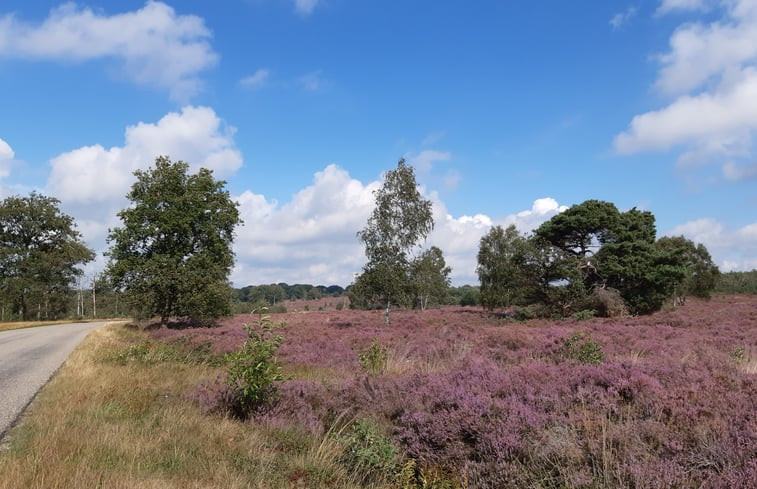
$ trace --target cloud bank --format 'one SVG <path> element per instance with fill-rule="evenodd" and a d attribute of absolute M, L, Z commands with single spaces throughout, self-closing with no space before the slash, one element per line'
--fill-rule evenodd
<path fill-rule="evenodd" d="M 748 180 L 757 178 L 757 167 L 752 142 L 757 125 L 757 4 L 752 0 L 724 0 L 720 2 L 711 2 L 688 0 L 665 0 L 657 11 L 662 15 L 681 10 L 696 11 L 720 7 L 722 18 L 709 22 L 687 22 L 676 29 L 669 40 L 670 50 L 658 57 L 660 68 L 654 87 L 663 95 L 673 99 L 665 107 L 635 116 L 626 130 L 615 137 L 614 148 L 620 154 L 631 154 L 646 151 L 681 150 L 677 163 L 680 168 L 685 169 L 708 164 L 720 165 L 723 177 L 728 180 Z"/>
<path fill-rule="evenodd" d="M 25 22 L 11 14 L 0 17 L 0 57 L 34 60 L 46 60 L 76 63 L 102 59 L 115 59 L 120 61 L 122 74 L 133 82 L 167 89 L 174 100 L 183 101 L 196 94 L 203 87 L 198 74 L 214 65 L 219 60 L 209 43 L 211 33 L 201 18 L 193 15 L 177 15 L 174 9 L 162 2 L 148 1 L 143 8 L 132 12 L 110 15 L 98 13 L 89 8 L 78 8 L 74 3 L 67 3 L 50 11 L 49 16 L 40 24 Z"/>

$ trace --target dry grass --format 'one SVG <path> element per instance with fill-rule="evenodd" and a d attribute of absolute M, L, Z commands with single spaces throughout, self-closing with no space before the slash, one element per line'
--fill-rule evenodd
<path fill-rule="evenodd" d="M 218 370 L 210 366 L 174 361 L 155 362 L 129 361 L 124 365 L 108 360 L 143 339 L 139 334 L 114 325 L 97 329 L 76 349 L 56 376 L 40 394 L 17 427 L 10 431 L 6 450 L 0 453 L 0 488 L 46 488 L 215 488 L 355 487 L 352 477 L 338 463 L 339 450 L 326 439 L 291 430 L 247 424 L 221 417 L 203 415 L 185 396 L 200 380 L 216 377 Z"/>
<path fill-rule="evenodd" d="M 27 321 L 5 322 L 0 322 L 0 331 L 20 329 L 35 327 L 48 326 L 64 324 L 75 322 L 92 322 L 105 321 L 105 319 L 95 319 L 73 320 L 67 319 L 69 320 L 45 321 Z M 108 320 L 113 322 L 113 319 Z"/>

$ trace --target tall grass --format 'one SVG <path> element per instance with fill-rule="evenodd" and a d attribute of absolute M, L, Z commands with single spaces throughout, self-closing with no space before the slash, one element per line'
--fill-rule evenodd
<path fill-rule="evenodd" d="M 95 330 L 73 353 L 60 371 L 37 398 L 17 427 L 9 432 L 5 449 L 0 452 L 0 489 L 31 488 L 215 488 L 354 487 L 354 477 L 338 463 L 340 447 L 328 439 L 313 436 L 293 428 L 252 425 L 217 416 L 203 415 L 185 396 L 200 380 L 216 378 L 219 370 L 208 357 L 191 353 L 171 354 L 168 346 L 145 342 L 142 335 L 115 325 Z"/>

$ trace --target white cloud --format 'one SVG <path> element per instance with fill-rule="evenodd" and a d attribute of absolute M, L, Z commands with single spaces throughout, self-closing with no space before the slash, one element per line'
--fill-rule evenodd
<path fill-rule="evenodd" d="M 305 16 L 310 15 L 318 4 L 320 0 L 294 0 L 295 11 L 300 14 Z"/>
<path fill-rule="evenodd" d="M 704 244 L 707 248 L 716 264 L 720 267 L 721 271 L 745 271 L 757 269 L 757 221 L 737 229 L 728 228 L 718 221 L 711 218 L 703 218 L 682 224 L 665 233 L 666 236 L 675 236 L 682 235 L 694 242 Z"/>
<path fill-rule="evenodd" d="M 10 146 L 7 142 L 0 138 L 0 179 L 6 177 L 10 174 L 10 167 L 14 157 L 14 152 Z"/>
<path fill-rule="evenodd" d="M 742 165 L 737 165 L 732 162 L 726 162 L 723 167 L 723 175 L 726 180 L 737 181 L 753 180 L 757 178 L 757 164 Z"/>
<path fill-rule="evenodd" d="M 530 209 L 507 215 L 503 217 L 495 218 L 482 214 L 478 214 L 471 216 L 466 215 L 455 217 L 447 213 L 445 205 L 439 200 L 438 196 L 433 194 L 435 227 L 429 239 L 429 245 L 436 245 L 444 252 L 445 260 L 452 269 L 452 279 L 454 284 L 478 284 L 478 278 L 475 272 L 477 261 L 478 249 L 481 237 L 485 234 L 495 225 L 507 226 L 514 225 L 523 233 L 529 233 L 541 224 L 555 215 L 566 210 L 568 206 L 561 206 L 554 198 L 541 198 L 534 201 Z"/>
<path fill-rule="evenodd" d="M 609 23 L 613 29 L 613 30 L 617 30 L 631 20 L 637 13 L 638 9 L 634 6 L 629 6 L 627 9 L 614 15 L 610 20 Z"/>
<path fill-rule="evenodd" d="M 264 69 L 260 68 L 252 75 L 248 76 L 244 78 L 239 81 L 240 84 L 246 87 L 253 88 L 259 88 L 263 86 L 267 81 L 270 75 L 270 71 L 268 69 Z"/>
<path fill-rule="evenodd" d="M 679 168 L 688 169 L 707 164 L 722 165 L 725 179 L 747 179 L 751 172 L 741 170 L 748 167 L 753 159 L 752 138 L 757 126 L 757 3 L 753 0 L 721 0 L 721 19 L 708 22 L 691 22 L 681 25 L 670 37 L 670 50 L 658 58 L 661 64 L 655 87 L 673 99 L 666 106 L 633 117 L 627 130 L 614 137 L 614 148 L 618 154 L 630 154 L 645 151 L 663 151 L 675 148 L 681 152 L 676 160 Z M 663 2 L 658 12 L 663 14 L 677 10 L 709 10 L 716 2 L 669 0 Z"/>
<path fill-rule="evenodd" d="M 451 153 L 443 151 L 429 150 L 424 150 L 417 154 L 409 154 L 405 155 L 408 163 L 420 172 L 430 172 L 435 162 L 447 162 L 451 160 Z"/>
<path fill-rule="evenodd" d="M 173 8 L 161 2 L 148 1 L 142 9 L 110 16 L 98 13 L 89 8 L 78 8 L 74 3 L 67 3 L 51 11 L 44 21 L 37 25 L 21 21 L 11 14 L 0 17 L 0 57 L 69 62 L 84 62 L 90 60 L 115 58 L 121 61 L 124 75 L 133 82 L 166 88 L 175 100 L 185 100 L 198 92 L 202 86 L 197 74 L 217 63 L 218 57 L 207 41 L 212 35 L 201 18 L 191 15 L 177 15 Z"/>
<path fill-rule="evenodd" d="M 312 184 L 296 193 L 291 201 L 281 206 L 249 191 L 237 198 L 245 225 L 238 229 L 235 246 L 237 263 L 232 279 L 239 286 L 283 281 L 291 283 L 336 284 L 346 285 L 352 281 L 353 274 L 360 271 L 364 262 L 363 249 L 356 236 L 357 232 L 363 228 L 374 205 L 373 191 L 378 188 L 379 182 L 364 184 L 350 177 L 346 171 L 333 164 L 315 174 Z"/>
<path fill-rule="evenodd" d="M 356 235 L 365 225 L 374 205 L 373 193 L 382 184 L 378 181 L 363 183 L 351 177 L 343 168 L 333 164 L 315 174 L 313 183 L 295 194 L 289 202 L 281 205 L 249 190 L 235 199 L 240 203 L 241 216 L 245 224 L 237 230 L 235 248 L 237 263 L 231 280 L 238 286 L 278 282 L 347 285 L 352 282 L 355 273 L 360 273 L 365 262 L 364 249 Z M 450 215 L 436 192 L 425 196 L 432 201 L 435 227 L 424 246 L 436 245 L 442 249 L 447 263 L 453 268 L 452 277 L 455 284 L 477 283 L 475 269 L 480 238 L 495 224 L 507 225 L 514 224 L 526 233 L 565 208 L 550 198 L 536 200 L 531 209 L 496 219 L 482 214 L 456 217 Z"/>
<path fill-rule="evenodd" d="M 633 118 L 627 131 L 616 136 L 614 143 L 617 151 L 623 155 L 647 150 L 661 150 L 683 144 L 706 145 L 725 143 L 723 149 L 727 149 L 729 141 L 742 141 L 752 130 L 757 129 L 757 70 L 750 68 L 743 72 L 740 80 L 736 83 L 694 96 L 682 96 L 663 109 L 648 112 Z"/>
<path fill-rule="evenodd" d="M 225 128 L 222 121 L 211 108 L 187 106 L 180 111 L 167 114 L 156 123 L 140 123 L 126 128 L 124 145 L 107 149 L 99 145 L 85 146 L 59 155 L 50 160 L 51 170 L 47 181 L 46 192 L 60 199 L 68 212 L 75 216 L 85 239 L 99 250 L 108 228 L 118 224 L 115 213 L 127 204 L 125 196 L 134 180 L 133 171 L 151 166 L 158 155 L 167 155 L 173 160 L 183 160 L 190 164 L 193 172 L 203 166 L 214 171 L 215 176 L 220 178 L 233 174 L 242 164 L 242 156 L 233 143 L 233 129 Z"/>
<path fill-rule="evenodd" d="M 712 7 L 715 1 L 711 0 L 663 0 L 657 11 L 658 14 L 665 14 L 676 11 L 686 11 L 707 10 Z"/>

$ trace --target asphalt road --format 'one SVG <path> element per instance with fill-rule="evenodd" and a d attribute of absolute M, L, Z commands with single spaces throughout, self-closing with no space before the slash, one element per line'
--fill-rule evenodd
<path fill-rule="evenodd" d="M 0 439 L 29 404 L 34 397 L 63 363 L 71 352 L 84 338 L 92 330 L 105 324 L 103 321 L 94 323 L 76 323 L 30 328 L 0 332 Z"/>

